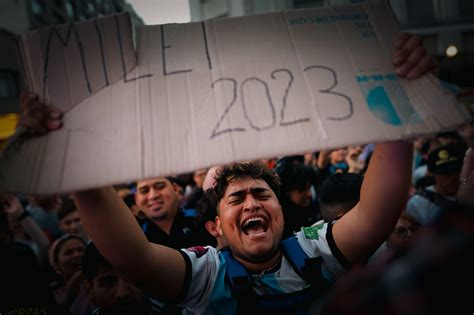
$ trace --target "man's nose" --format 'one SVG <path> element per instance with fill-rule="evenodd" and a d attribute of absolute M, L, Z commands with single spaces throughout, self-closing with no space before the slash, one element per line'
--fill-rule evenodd
<path fill-rule="evenodd" d="M 119 278 L 118 280 L 117 287 L 115 294 L 116 299 L 119 300 L 126 300 L 130 298 L 132 294 L 132 285 L 123 279 Z"/>
<path fill-rule="evenodd" d="M 155 188 L 151 188 L 149 191 L 148 196 L 149 199 L 152 199 L 158 196 L 159 196 L 160 192 L 156 189 Z"/>
<path fill-rule="evenodd" d="M 257 199 L 255 199 L 252 195 L 248 195 L 245 199 L 244 204 L 244 209 L 242 210 L 254 211 L 260 208 L 260 204 Z"/>
<path fill-rule="evenodd" d="M 73 257 L 76 258 L 81 258 L 83 255 L 83 251 L 79 250 L 75 250 L 73 253 Z"/>

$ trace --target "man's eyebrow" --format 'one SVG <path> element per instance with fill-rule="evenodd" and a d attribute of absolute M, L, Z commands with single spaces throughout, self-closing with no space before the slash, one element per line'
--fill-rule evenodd
<path fill-rule="evenodd" d="M 256 187 L 254 188 L 250 188 L 250 192 L 253 194 L 257 194 L 267 192 L 269 191 L 269 189 L 261 187 Z M 248 189 L 241 189 L 243 190 L 238 190 L 229 194 L 228 197 L 237 197 L 245 194 L 247 190 Z"/>
<path fill-rule="evenodd" d="M 139 189 L 148 187 L 153 186 L 159 184 L 166 184 L 166 180 L 160 180 L 156 181 L 152 183 L 140 186 L 139 185 L 137 189 L 139 190 Z"/>

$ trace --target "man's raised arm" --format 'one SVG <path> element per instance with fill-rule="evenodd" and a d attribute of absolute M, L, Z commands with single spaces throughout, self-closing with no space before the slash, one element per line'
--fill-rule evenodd
<path fill-rule="evenodd" d="M 338 248 L 346 259 L 352 264 L 365 263 L 372 254 L 391 233 L 401 212 L 406 205 L 411 174 L 412 152 L 412 145 L 406 142 L 401 141 L 389 143 L 378 144 L 372 156 L 361 190 L 360 202 L 350 211 L 341 218 L 333 227 L 333 237 Z M 428 72 L 437 70 L 437 66 L 433 58 L 426 54 L 419 37 L 401 33 L 395 45 L 396 49 L 393 56 L 393 62 L 399 75 L 411 79 L 415 79 Z"/>
<path fill-rule="evenodd" d="M 183 256 L 176 250 L 162 246 L 149 243 L 138 225 L 134 216 L 112 187 L 75 192 L 73 195 L 86 231 L 102 254 L 110 261 L 112 265 L 124 274 L 128 278 L 151 295 L 159 299 L 174 301 L 181 293 L 185 276 L 185 262 Z M 57 110 L 40 102 L 37 95 L 33 93 L 23 93 L 21 99 L 23 113 L 20 122 L 20 126 L 28 130 L 30 134 L 39 135 L 62 128 L 61 113 Z"/>
<path fill-rule="evenodd" d="M 361 190 L 360 200 L 358 204 L 341 218 L 333 227 L 333 237 L 338 248 L 346 259 L 353 264 L 365 263 L 367 260 L 391 233 L 408 198 L 408 190 L 411 176 L 412 146 L 409 142 L 398 142 L 377 144 L 370 161 L 369 167 L 365 176 Z"/>
<path fill-rule="evenodd" d="M 186 269 L 184 258 L 177 250 L 155 244 L 149 243 L 136 221 L 135 217 L 112 187 L 75 192 L 73 196 L 86 231 L 102 254 L 108 259 L 113 266 L 123 273 L 123 275 L 143 289 L 150 295 L 159 299 L 169 301 L 175 301 L 182 292 Z"/>

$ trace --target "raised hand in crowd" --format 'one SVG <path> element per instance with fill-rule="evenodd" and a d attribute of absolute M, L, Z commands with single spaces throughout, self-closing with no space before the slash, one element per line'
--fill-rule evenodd
<path fill-rule="evenodd" d="M 11 194 L 0 195 L 0 199 L 3 203 L 3 207 L 5 212 L 9 218 L 11 229 L 14 224 L 16 229 L 23 229 L 27 236 L 33 241 L 34 245 L 33 249 L 37 257 L 39 265 L 45 267 L 48 262 L 48 252 L 50 245 L 50 241 L 44 232 L 36 222 L 32 219 L 27 211 L 23 207 L 17 197 Z"/>
<path fill-rule="evenodd" d="M 37 135 L 43 135 L 51 131 L 57 130 L 62 127 L 62 112 L 58 109 L 52 106 L 42 103 L 39 97 L 36 93 L 27 91 L 21 93 L 20 100 L 22 110 L 22 114 L 18 123 L 18 126 L 26 129 L 30 134 Z"/>
<path fill-rule="evenodd" d="M 400 33 L 395 43 L 395 51 L 393 52 L 392 61 L 396 67 L 395 71 L 400 76 L 409 79 L 416 79 L 425 74 L 431 72 L 437 76 L 439 72 L 439 66 L 434 57 L 428 54 L 422 44 L 422 39 L 418 36 L 406 33 Z"/>

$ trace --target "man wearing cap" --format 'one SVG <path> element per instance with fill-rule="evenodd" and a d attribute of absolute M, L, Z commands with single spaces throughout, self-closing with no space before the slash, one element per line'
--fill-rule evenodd
<path fill-rule="evenodd" d="M 456 201 L 456 194 L 459 184 L 459 176 L 463 161 L 465 149 L 462 145 L 456 144 L 449 144 L 449 145 L 438 147 L 429 154 L 427 162 L 428 172 L 434 176 L 435 180 L 435 184 L 419 190 L 408 202 L 406 211 L 410 215 L 420 224 L 424 225 L 434 220 L 439 215 L 443 208 Z"/>

